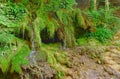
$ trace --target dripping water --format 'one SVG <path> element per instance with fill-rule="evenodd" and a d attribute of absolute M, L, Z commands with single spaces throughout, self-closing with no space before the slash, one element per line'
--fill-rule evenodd
<path fill-rule="evenodd" d="M 29 58 L 32 63 L 36 66 L 37 66 L 37 63 L 35 59 L 35 55 L 37 54 L 35 47 L 34 36 L 33 26 L 34 25 L 30 24 L 31 30 L 31 40 L 30 38 L 31 42 L 32 50 L 30 53 Z"/>
<path fill-rule="evenodd" d="M 32 51 L 36 51 L 35 46 L 34 37 L 34 33 L 32 24 L 30 24 L 31 30 L 31 39 L 32 47 Z"/>
<path fill-rule="evenodd" d="M 44 79 L 40 69 L 37 63 L 36 56 L 38 55 L 38 51 L 37 53 L 35 46 L 34 34 L 35 36 L 34 32 L 33 28 L 34 30 L 32 23 L 30 25 L 31 30 L 30 34 L 31 32 L 31 37 L 30 41 L 31 39 L 31 44 L 32 50 L 29 55 L 28 59 L 30 63 L 34 65 L 35 67 L 39 68 L 41 79 Z"/>

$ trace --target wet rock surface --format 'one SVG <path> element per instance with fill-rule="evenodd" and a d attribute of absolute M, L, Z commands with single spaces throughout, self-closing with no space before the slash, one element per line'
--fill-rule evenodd
<path fill-rule="evenodd" d="M 55 74 L 56 73 L 55 70 L 52 69 L 48 63 L 44 62 L 41 62 L 37 65 L 39 66 L 31 65 L 31 64 L 28 66 L 22 66 L 23 74 L 22 74 L 20 79 L 49 79 L 53 78 L 53 77 Z"/>
<path fill-rule="evenodd" d="M 35 51 L 32 51 L 28 57 L 27 58 L 29 62 L 29 63 L 26 67 L 26 65 L 21 67 L 22 69 L 23 75 L 22 73 L 20 79 L 49 79 L 53 78 L 53 77 L 56 73 L 54 69 L 51 68 L 50 64 L 47 63 L 45 58 L 44 57 L 42 58 L 39 57 L 40 53 Z"/>

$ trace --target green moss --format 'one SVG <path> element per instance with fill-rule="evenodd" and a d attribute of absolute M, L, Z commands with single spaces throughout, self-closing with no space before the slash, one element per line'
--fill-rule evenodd
<path fill-rule="evenodd" d="M 81 38 L 77 39 L 77 44 L 80 45 L 87 45 L 88 43 L 87 38 L 83 37 L 85 38 Z"/>
<path fill-rule="evenodd" d="M 73 12 L 74 16 L 73 14 L 75 25 L 76 23 L 76 26 L 86 29 L 87 29 L 87 27 L 85 23 L 85 20 L 83 16 L 81 11 L 79 10 L 81 9 L 74 9 Z"/>
<path fill-rule="evenodd" d="M 51 66 L 53 68 L 56 70 L 57 74 L 56 78 L 58 79 L 62 79 L 62 76 L 66 75 L 64 74 L 67 73 L 67 67 L 63 65 L 69 64 L 68 63 L 68 60 L 65 52 L 59 50 L 61 49 L 57 48 L 59 47 L 59 44 L 51 44 L 47 45 L 43 44 L 41 49 L 43 53 L 44 52 L 47 56 L 47 61 Z"/>

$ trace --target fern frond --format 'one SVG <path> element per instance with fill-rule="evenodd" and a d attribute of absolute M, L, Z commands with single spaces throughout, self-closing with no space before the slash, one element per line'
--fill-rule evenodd
<path fill-rule="evenodd" d="M 10 20 L 5 16 L 4 15 L 0 15 L 0 24 L 3 24 L 4 26 L 11 27 L 16 27 L 18 25 L 16 23 Z"/>
<path fill-rule="evenodd" d="M 18 49 L 18 50 L 12 59 L 11 64 L 12 64 L 11 68 L 11 72 L 15 72 L 14 71 L 18 73 L 22 73 L 21 69 L 21 65 L 29 64 L 28 63 L 27 59 L 25 59 L 27 55 L 28 56 L 30 52 L 30 51 L 29 47 L 26 45 L 22 46 L 21 45 Z"/>
<path fill-rule="evenodd" d="M 11 50 L 15 48 L 13 46 L 12 49 L 10 47 L 4 46 L 5 47 L 1 47 L 0 50 L 0 68 L 1 68 L 3 73 L 7 72 L 10 67 L 10 63 L 12 58 L 14 54 L 12 53 L 14 53 L 13 50 Z"/>
<path fill-rule="evenodd" d="M 12 44 L 17 43 L 15 42 L 16 38 L 13 34 L 6 33 L 3 33 L 1 34 L 0 35 L 0 43 L 5 44 L 7 44 L 14 43 Z"/>

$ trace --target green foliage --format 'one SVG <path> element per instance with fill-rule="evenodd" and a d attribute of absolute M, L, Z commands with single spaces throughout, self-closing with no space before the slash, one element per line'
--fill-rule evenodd
<path fill-rule="evenodd" d="M 19 0 L 22 2 L 19 2 L 25 5 L 27 5 L 29 1 L 30 0 Z"/>
<path fill-rule="evenodd" d="M 61 27 L 63 27 L 64 31 L 64 34 L 65 38 L 64 39 L 62 38 L 60 39 L 64 40 L 67 46 L 67 47 L 71 47 L 75 45 L 75 41 L 74 32 L 75 27 L 73 21 L 74 23 L 73 16 L 74 18 L 73 14 L 75 14 L 74 10 L 66 10 L 62 9 L 58 11 L 57 10 L 57 15 L 59 20 L 60 20 L 61 23 L 63 23 Z M 80 17 L 80 19 L 81 19 L 81 18 Z"/>
<path fill-rule="evenodd" d="M 1 46 L 0 47 L 0 68 L 1 68 L 3 73 L 5 73 L 9 71 L 7 70 L 11 70 L 11 72 L 15 72 L 14 71 L 18 73 L 21 73 L 21 65 L 26 64 L 28 63 L 26 59 L 25 60 L 26 55 L 27 57 L 30 52 L 30 50 L 28 46 L 26 45 L 23 46 L 19 43 L 24 43 L 22 42 L 24 41 L 20 42 L 20 39 L 19 41 L 18 39 L 19 42 L 17 42 L 19 46 L 17 48 L 15 43 L 14 46 L 12 43 L 9 47 L 6 43 L 8 43 L 6 41 L 8 40 L 4 41 L 5 44 Z M 8 37 L 10 37 L 9 35 Z M 13 38 L 15 38 L 14 36 Z"/>
<path fill-rule="evenodd" d="M 87 39 L 88 38 L 82 37 L 78 39 L 77 40 L 77 44 L 80 45 L 87 45 L 88 44 Z"/>
<path fill-rule="evenodd" d="M 61 1 L 50 0 L 48 1 L 43 1 L 40 8 L 38 9 L 37 14 L 38 17 L 36 18 L 40 18 L 37 23 L 39 24 L 36 24 L 40 27 L 40 31 L 42 31 L 43 29 L 47 29 L 47 32 L 46 33 L 48 34 L 47 38 L 53 38 L 55 33 L 57 30 L 63 28 L 61 29 L 65 29 L 61 31 L 64 35 L 65 34 L 63 38 L 63 35 L 57 36 L 61 39 L 64 40 L 67 46 L 68 47 L 72 47 L 74 44 L 75 38 L 73 38 L 74 36 L 74 28 L 72 18 L 72 12 L 73 12 L 72 8 L 75 3 L 75 0 L 71 0 L 65 1 L 61 0 Z M 71 33 L 71 37 L 70 35 Z M 42 27 L 42 30 L 41 29 Z"/>
<path fill-rule="evenodd" d="M 79 9 L 74 11 L 78 12 L 76 14 L 76 19 L 77 23 L 75 23 L 79 25 L 78 26 L 83 28 L 86 29 L 85 22 L 83 17 L 82 14 Z"/>
<path fill-rule="evenodd" d="M 24 15 L 26 12 L 26 11 L 25 7 L 21 4 L 14 4 L 16 3 L 12 4 L 14 3 L 10 3 L 6 5 L 4 9 L 5 10 L 4 15 L 8 17 L 6 18 L 9 18 L 11 20 L 21 20 L 21 19 Z"/>
<path fill-rule="evenodd" d="M 28 46 L 26 45 L 23 46 L 19 47 L 16 53 L 12 58 L 11 63 L 12 67 L 11 65 L 11 72 L 13 72 L 22 73 L 21 69 L 21 65 L 25 65 L 26 64 L 27 66 L 28 62 L 26 58 L 29 54 L 30 52 L 30 50 Z"/>
<path fill-rule="evenodd" d="M 3 46 L 5 47 L 1 47 L 0 50 L 0 68 L 1 68 L 3 73 L 6 73 L 8 70 L 9 69 L 12 56 L 13 52 L 12 53 L 12 49 L 7 46 Z"/>
<path fill-rule="evenodd" d="M 105 15 L 104 13 L 105 17 L 104 21 L 106 25 L 106 26 L 112 30 L 112 31 L 116 32 L 120 27 L 119 28 L 120 24 L 120 18 L 119 17 L 115 17 L 117 16 L 113 13 L 119 9 L 119 8 L 112 7 L 114 8 L 110 8 L 110 9 Z"/>
<path fill-rule="evenodd" d="M 60 72 L 57 72 L 58 79 L 62 79 L 63 75 L 64 77 L 65 75 L 66 74 L 61 71 L 58 71 Z"/>
<path fill-rule="evenodd" d="M 17 26 L 18 20 L 19 22 L 26 13 L 27 12 L 25 8 L 22 4 L 8 3 L 2 3 L 2 5 L 0 7 L 0 14 L 1 12 L 0 19 L 0 24 L 2 24 L 8 27 L 13 27 Z"/>
<path fill-rule="evenodd" d="M 114 33 L 110 30 L 104 27 L 100 28 L 97 28 L 95 32 L 90 32 L 92 33 L 88 34 L 89 36 L 95 38 L 101 42 L 107 42 L 111 37 L 112 39 L 113 34 Z"/>
<path fill-rule="evenodd" d="M 47 62 L 51 64 L 53 67 L 56 63 L 57 64 L 56 58 L 55 58 L 54 54 L 56 53 L 57 49 L 58 48 L 54 48 L 48 45 L 47 47 L 47 45 L 43 45 L 41 49 L 47 56 Z"/>
<path fill-rule="evenodd" d="M 55 37 L 54 36 L 55 31 L 59 28 L 59 25 L 57 21 L 53 18 L 54 19 L 48 20 L 47 25 L 47 27 L 50 39 L 51 38 Z"/>
<path fill-rule="evenodd" d="M 74 27 L 72 26 L 66 26 L 64 27 L 66 36 L 65 40 L 67 47 L 71 47 L 75 46 L 75 40 L 74 31 Z"/>
<path fill-rule="evenodd" d="M 93 24 L 94 22 L 95 27 L 94 27 L 96 30 L 92 32 L 89 34 L 88 33 L 89 36 L 94 38 L 102 42 L 105 42 L 112 37 L 114 33 L 118 30 L 120 23 L 119 25 L 119 21 L 118 17 L 115 16 L 114 13 L 118 8 L 110 8 L 109 11 L 105 12 L 107 11 L 103 8 L 99 8 L 98 10 L 92 10 L 88 12 L 87 11 L 88 19 L 92 20 Z"/>
<path fill-rule="evenodd" d="M 97 46 L 101 46 L 102 45 L 100 41 L 93 37 L 92 36 L 87 38 L 86 36 L 82 36 L 84 37 L 80 37 L 80 38 L 76 40 L 77 45 L 80 46 L 90 46 L 88 45 Z"/>
<path fill-rule="evenodd" d="M 16 43 L 18 46 L 18 43 L 22 43 L 17 41 L 19 40 L 20 42 L 20 39 L 15 36 L 16 35 L 12 33 L 15 32 L 17 27 L 15 26 L 19 26 L 17 25 L 19 21 L 20 22 L 22 18 L 26 12 L 26 11 L 23 5 L 19 4 L 9 3 L 5 4 L 3 3 L 1 7 L 0 5 L 0 14 L 1 12 L 0 18 L 1 16 L 0 22 L 1 26 L 0 24 L 0 51 L 1 55 L 0 60 L 0 66 L 2 70 L 3 73 L 8 72 L 8 70 L 11 70 L 13 72 L 21 73 L 21 70 L 20 69 L 22 64 L 26 64 L 27 59 L 26 61 L 24 58 L 26 55 L 27 57 L 28 52 L 31 52 L 27 50 L 29 49 L 30 50 L 27 45 L 27 48 L 26 45 L 21 47 L 24 47 L 22 48 L 18 47 L 20 46 L 16 47 Z M 25 25 L 24 23 L 23 25 Z"/>
<path fill-rule="evenodd" d="M 73 23 L 72 22 L 71 14 L 68 13 L 71 12 L 69 13 L 73 12 L 68 10 L 71 9 L 74 4 L 75 4 L 75 0 L 64 1 L 62 0 L 60 1 L 50 0 L 48 1 L 42 1 L 41 7 L 39 8 L 37 12 L 38 18 L 40 17 L 42 21 L 40 23 L 40 20 L 37 21 L 37 25 L 35 22 L 35 26 L 40 27 L 40 32 L 42 27 L 42 29 L 45 29 L 47 28 L 47 33 L 49 34 L 48 38 L 52 38 L 54 37 L 54 33 L 55 33 L 57 29 L 59 29 L 60 24 L 59 19 L 61 22 L 61 24 L 62 22 L 64 26 L 62 27 L 65 28 L 69 28 L 67 29 L 71 28 L 70 29 L 73 27 L 69 25 L 71 24 L 69 23 Z M 68 31 L 69 33 L 72 32 L 71 34 L 74 32 L 71 30 L 69 31 Z M 65 33 L 66 35 L 66 37 L 68 33 L 67 32 Z M 62 38 L 61 38 L 63 40 L 67 40 Z M 68 44 L 71 42 L 70 40 Z M 69 38 L 72 39 L 72 37 Z M 65 10 L 62 9 L 64 8 Z M 39 40 L 38 38 L 37 40 Z"/>
<path fill-rule="evenodd" d="M 4 33 L 0 34 L 0 43 L 3 44 L 9 44 L 13 43 L 14 44 L 15 43 L 15 39 L 16 39 L 14 35 L 7 33 Z"/>
<path fill-rule="evenodd" d="M 105 26 L 112 30 L 112 31 L 116 31 L 116 28 L 119 27 L 119 22 L 117 21 L 119 21 L 118 17 L 115 16 L 114 13 L 118 8 L 110 8 L 108 12 L 106 14 L 106 10 L 104 8 L 100 8 L 100 9 L 96 11 L 97 10 L 92 10 L 87 12 L 87 14 L 90 20 L 92 20 L 96 27 L 101 26 Z"/>
<path fill-rule="evenodd" d="M 113 34 L 113 27 L 119 26 L 118 24 L 120 20 L 118 22 L 118 18 L 113 15 L 113 11 L 111 8 L 107 15 L 104 9 L 100 9 L 97 11 L 92 10 L 87 12 L 85 15 L 89 16 L 88 17 L 88 18 L 84 17 L 84 11 L 83 14 L 81 10 L 77 8 L 73 8 L 76 4 L 75 0 L 14 0 L 4 0 L 0 5 L 0 69 L 1 68 L 3 73 L 7 72 L 9 70 L 12 72 L 16 72 L 20 74 L 22 73 L 21 69 L 21 65 L 27 64 L 29 62 L 24 58 L 29 55 L 31 49 L 25 41 L 27 41 L 32 47 L 32 42 L 34 42 L 35 47 L 38 52 L 43 52 L 47 57 L 47 62 L 55 69 L 56 69 L 58 77 L 56 78 L 60 78 L 62 79 L 62 75 L 63 77 L 67 71 L 67 68 L 62 64 L 67 64 L 66 60 L 67 61 L 65 52 L 59 50 L 57 45 L 41 45 L 41 38 L 42 40 L 41 32 L 45 29 L 47 29 L 47 32 L 43 33 L 43 37 L 48 34 L 47 38 L 54 38 L 56 31 L 59 35 L 59 31 L 62 34 L 58 36 L 59 40 L 63 40 L 66 45 L 66 47 L 72 47 L 75 45 L 76 37 L 78 45 L 86 45 L 91 44 L 93 45 L 96 39 L 100 41 L 101 42 L 105 42 L 111 38 Z M 80 35 L 85 33 L 87 31 L 82 31 L 80 30 L 81 28 L 85 30 L 91 28 L 91 27 L 96 28 L 96 30 L 88 33 L 89 38 L 90 37 L 94 39 L 87 40 L 90 39 L 85 37 L 81 38 L 80 39 Z M 97 52 L 97 54 L 92 53 L 91 55 L 94 59 L 95 58 L 99 57 L 99 53 L 101 52 Z M 93 25 L 89 23 L 92 21 Z M 22 34 L 23 36 L 24 38 L 22 38 Z M 19 40 L 23 39 L 23 41 Z M 94 52 L 93 50 L 90 52 Z M 96 48 L 93 49 L 96 50 Z"/>
<path fill-rule="evenodd" d="M 76 3 L 75 0 L 59 0 L 61 1 L 57 0 L 50 0 L 45 2 L 44 0 L 45 4 L 44 2 L 44 10 L 48 12 L 51 11 L 57 11 L 59 9 L 72 9 L 73 5 L 77 4 Z"/>
<path fill-rule="evenodd" d="M 105 16 L 105 14 L 103 10 L 105 9 L 101 9 L 99 10 L 95 11 L 97 10 L 92 10 L 87 12 L 88 18 L 89 19 L 92 21 L 95 26 L 95 28 L 99 26 L 104 26 L 106 24 L 104 20 L 106 19 Z"/>
<path fill-rule="evenodd" d="M 47 61 L 51 66 L 51 67 L 55 69 L 57 73 L 57 77 L 55 78 L 59 79 L 63 79 L 62 78 L 65 74 L 66 72 L 67 74 L 67 68 L 62 64 L 66 64 L 64 65 L 68 64 L 68 59 L 66 57 L 66 53 L 62 51 L 61 51 L 58 49 L 59 45 L 60 44 L 48 44 L 50 45 L 46 44 L 48 45 L 42 44 L 42 49 L 41 47 L 42 52 L 44 52 L 47 56 Z"/>

